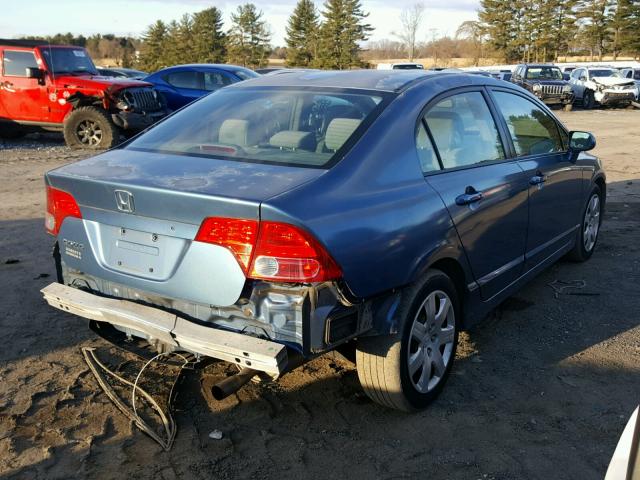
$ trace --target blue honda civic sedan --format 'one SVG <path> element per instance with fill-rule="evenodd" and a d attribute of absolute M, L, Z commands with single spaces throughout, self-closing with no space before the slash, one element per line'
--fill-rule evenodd
<path fill-rule="evenodd" d="M 258 77 L 257 73 L 252 70 L 240 66 L 221 64 L 192 64 L 169 67 L 146 76 L 143 80 L 153 84 L 157 91 L 161 92 L 165 98 L 170 109 L 175 110 L 201 97 L 226 86 L 245 80 Z"/>
<path fill-rule="evenodd" d="M 123 348 L 139 347 L 165 353 L 188 352 L 198 359 L 211 357 L 235 364 L 240 372 L 212 387 L 215 398 L 223 398 L 254 377 L 270 382 L 319 354 L 335 349 L 353 354 L 362 386 L 372 401 L 407 412 L 422 409 L 440 393 L 454 363 L 458 334 L 563 256 L 585 262 L 596 247 L 606 196 L 605 176 L 599 159 L 585 152 L 595 148 L 595 138 L 588 132 L 569 132 L 545 105 L 522 88 L 485 76 L 423 71 L 294 71 L 233 84 L 183 109 L 132 140 L 101 155 L 53 170 L 46 175 L 47 203 L 46 229 L 57 238 L 54 256 L 59 278 L 42 292 L 52 306 L 90 319 L 93 330 Z"/>

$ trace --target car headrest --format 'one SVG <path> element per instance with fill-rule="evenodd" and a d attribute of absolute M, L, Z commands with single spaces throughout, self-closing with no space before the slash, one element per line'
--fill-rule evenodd
<path fill-rule="evenodd" d="M 325 136 L 325 147 L 330 150 L 336 151 L 340 148 L 359 126 L 362 121 L 358 119 L 340 118 L 334 118 L 328 125 Z"/>
<path fill-rule="evenodd" d="M 256 142 L 251 142 L 251 135 L 249 123 L 247 120 L 235 119 L 228 119 L 223 121 L 220 127 L 218 137 L 218 143 L 235 145 L 243 147 L 256 144 Z"/>
<path fill-rule="evenodd" d="M 459 147 L 464 135 L 464 125 L 460 116 L 456 112 L 438 111 L 430 111 L 426 116 L 427 124 L 433 135 L 440 147 L 447 149 Z"/>
<path fill-rule="evenodd" d="M 282 148 L 293 149 L 295 150 L 300 149 L 312 151 L 315 150 L 316 144 L 315 136 L 310 132 L 290 130 L 285 130 L 277 133 L 270 138 L 269 142 L 271 146 Z"/>

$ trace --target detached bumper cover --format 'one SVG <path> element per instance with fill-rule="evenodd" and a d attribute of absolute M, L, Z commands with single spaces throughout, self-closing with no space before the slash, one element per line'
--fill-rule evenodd
<path fill-rule="evenodd" d="M 52 307 L 92 320 L 103 322 L 144 334 L 148 339 L 160 341 L 176 350 L 182 350 L 215 358 L 276 375 L 283 373 L 287 366 L 287 351 L 285 346 L 277 343 L 241 334 L 200 325 L 159 309 L 142 305 L 129 301 L 102 297 L 71 287 L 57 283 L 53 283 L 41 290 L 45 299 Z"/>
<path fill-rule="evenodd" d="M 166 116 L 170 112 L 167 110 L 161 110 L 153 112 L 146 113 L 128 112 L 122 111 L 118 113 L 112 114 L 112 120 L 116 125 L 125 130 L 141 131 L 152 125 Z"/>

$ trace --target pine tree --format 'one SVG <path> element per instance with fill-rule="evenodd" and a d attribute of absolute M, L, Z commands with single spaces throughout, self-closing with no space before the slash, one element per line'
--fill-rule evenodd
<path fill-rule="evenodd" d="M 640 0 L 632 0 L 630 8 L 629 21 L 629 26 L 622 38 L 622 44 L 624 51 L 632 55 L 637 59 L 640 57 Z"/>
<path fill-rule="evenodd" d="M 620 53 L 630 29 L 633 29 L 633 4 L 632 0 L 614 0 L 611 5 L 608 15 L 608 21 L 612 39 L 611 50 L 614 62 Z"/>
<path fill-rule="evenodd" d="M 602 60 L 605 50 L 605 46 L 610 36 L 609 25 L 609 19 L 607 12 L 610 0 L 580 0 L 576 10 L 578 19 L 583 23 L 582 33 L 591 51 L 592 57 L 597 52 L 598 59 Z"/>
<path fill-rule="evenodd" d="M 253 68 L 264 66 L 267 64 L 270 51 L 270 33 L 264 20 L 262 20 L 263 12 L 258 10 L 254 4 L 248 3 L 237 8 L 236 12 L 231 14 L 232 26 L 228 33 L 227 49 L 229 62 Z"/>
<path fill-rule="evenodd" d="M 164 22 L 160 20 L 150 26 L 143 35 L 144 42 L 142 48 L 139 62 L 140 68 L 146 71 L 152 72 L 161 68 L 165 65 L 164 58 L 164 50 L 168 34 L 168 29 Z"/>
<path fill-rule="evenodd" d="M 287 45 L 287 50 L 286 65 L 292 67 L 309 67 L 317 54 L 318 40 L 318 16 L 316 12 L 315 6 L 312 0 L 299 0 L 292 14 L 289 18 L 286 30 L 287 36 L 285 40 Z"/>
<path fill-rule="evenodd" d="M 201 63 L 223 63 L 226 53 L 226 36 L 222 29 L 223 24 L 222 17 L 222 13 L 216 6 L 193 14 L 192 32 L 193 44 L 192 43 L 194 61 Z"/>
<path fill-rule="evenodd" d="M 364 13 L 359 0 L 327 0 L 322 13 L 324 20 L 320 29 L 319 52 L 314 65 L 321 68 L 334 69 L 345 69 L 362 66 L 362 62 L 359 55 L 360 51 L 359 43 L 368 40 L 370 32 L 374 29 L 368 24 L 364 22 L 369 13 Z"/>
<path fill-rule="evenodd" d="M 489 44 L 497 51 L 501 53 L 507 62 L 519 61 L 521 58 L 521 53 L 516 40 L 520 34 L 519 15 L 519 9 L 515 6 L 515 2 L 510 2 L 502 0 L 481 0 L 481 9 L 479 12 L 479 19 L 481 23 L 484 34 L 488 36 Z"/>

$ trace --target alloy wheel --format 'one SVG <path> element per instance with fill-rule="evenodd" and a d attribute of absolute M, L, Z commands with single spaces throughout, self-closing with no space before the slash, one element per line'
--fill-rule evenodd
<path fill-rule="evenodd" d="M 585 214 L 583 225 L 583 244 L 586 251 L 589 252 L 593 249 L 596 242 L 600 224 L 600 197 L 596 192 L 590 199 Z"/>
<path fill-rule="evenodd" d="M 97 122 L 90 120 L 84 120 L 78 124 L 76 131 L 78 138 L 83 145 L 94 147 L 100 144 L 102 140 L 103 135 L 102 130 L 100 126 Z"/>
<path fill-rule="evenodd" d="M 413 386 L 419 393 L 427 393 L 435 388 L 444 376 L 448 365 L 451 361 L 455 338 L 455 313 L 451 299 L 445 292 L 438 290 L 430 293 L 423 302 L 415 315 L 411 329 L 407 352 L 408 372 Z"/>

